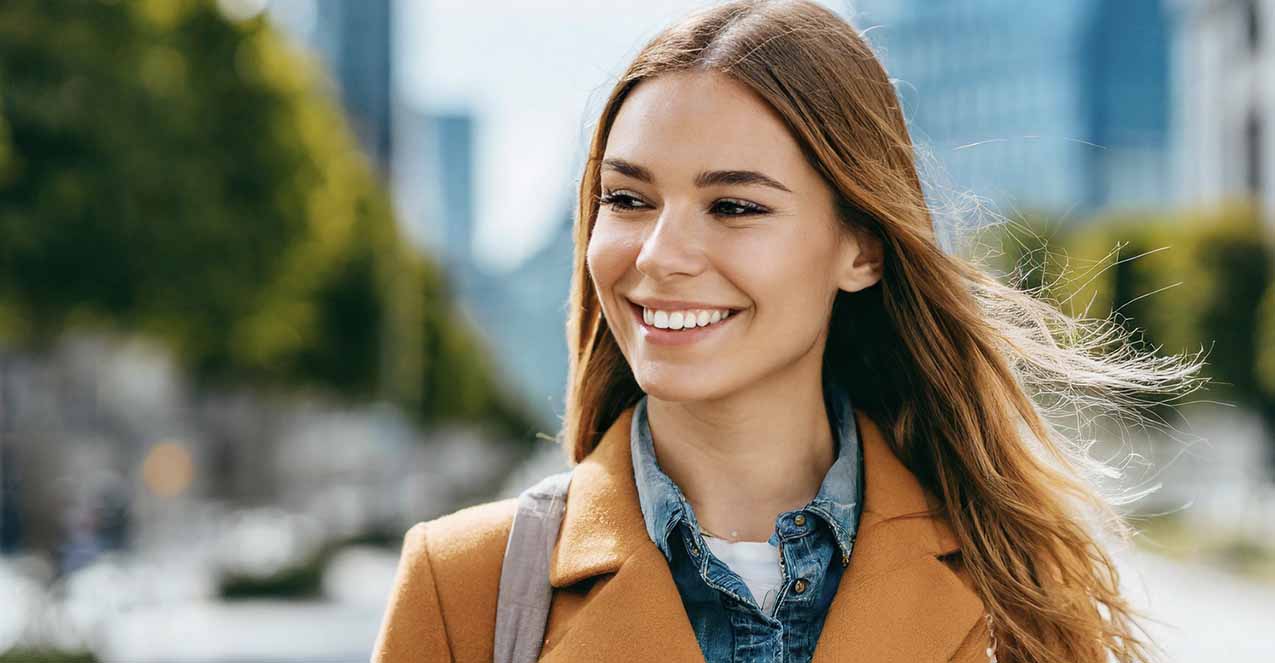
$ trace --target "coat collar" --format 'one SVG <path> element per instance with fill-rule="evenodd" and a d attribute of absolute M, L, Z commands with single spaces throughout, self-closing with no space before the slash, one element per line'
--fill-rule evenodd
<path fill-rule="evenodd" d="M 880 661 L 945 661 L 983 612 L 979 598 L 936 557 L 960 549 L 944 519 L 929 512 L 935 502 L 894 454 L 877 424 L 859 408 L 853 408 L 862 446 L 865 482 L 863 510 L 851 559 L 829 611 L 814 656 L 815 663 L 853 659 Z M 613 423 L 593 451 L 574 468 L 561 530 L 550 560 L 550 584 L 559 589 L 602 574 L 616 574 L 575 613 L 568 631 L 541 661 L 620 660 L 631 654 L 634 643 L 642 643 L 644 657 L 673 661 L 704 661 L 665 558 L 646 532 L 633 473 L 630 436 L 634 407 L 629 407 Z"/>

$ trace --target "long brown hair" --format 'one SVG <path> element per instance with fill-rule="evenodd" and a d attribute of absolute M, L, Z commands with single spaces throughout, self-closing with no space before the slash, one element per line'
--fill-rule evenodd
<path fill-rule="evenodd" d="M 629 92 L 641 81 L 669 72 L 700 71 L 724 74 L 752 89 L 781 115 L 810 162 L 838 194 L 840 217 L 846 229 L 874 234 L 884 246 L 884 275 L 876 285 L 854 293 L 840 292 L 834 304 L 823 370 L 844 379 L 854 404 L 882 426 L 898 456 L 944 506 L 944 515 L 961 541 L 963 562 L 993 619 L 1002 659 L 1067 663 L 1150 660 L 1150 644 L 1137 634 L 1136 616 L 1119 591 L 1117 570 L 1100 543 L 1092 517 L 1119 535 L 1129 534 L 1107 499 L 1092 486 L 1089 473 L 1104 469 L 1048 421 L 1048 415 L 1069 405 L 1133 406 L 1147 393 L 1186 392 L 1196 387 L 1197 362 L 1133 351 L 1121 327 L 1110 321 L 1067 316 L 1035 293 L 1004 284 L 970 261 L 947 253 L 938 245 L 914 159 L 913 148 L 894 88 L 863 37 L 840 16 L 811 1 L 739 0 L 700 10 L 655 36 L 638 54 L 614 87 L 595 127 L 580 184 L 567 335 L 570 361 L 565 417 L 560 440 L 573 464 L 587 456 L 611 423 L 643 395 L 604 318 L 586 267 L 586 252 L 599 206 L 600 165 L 614 118 Z"/>

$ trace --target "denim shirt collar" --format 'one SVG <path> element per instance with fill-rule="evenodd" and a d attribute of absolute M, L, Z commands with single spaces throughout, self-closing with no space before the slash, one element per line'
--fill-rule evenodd
<path fill-rule="evenodd" d="M 844 386 L 832 381 L 824 381 L 824 395 L 837 451 L 837 458 L 828 470 L 817 494 L 804 509 L 820 515 L 830 526 L 842 554 L 849 558 L 857 524 L 858 506 L 861 500 L 862 481 L 860 447 L 852 403 Z M 658 465 L 647 417 L 647 398 L 644 394 L 636 404 L 630 431 L 632 461 L 639 502 L 648 534 L 667 559 L 673 559 L 667 538 L 681 521 L 685 521 L 697 539 L 702 533 L 693 510 L 679 487 Z M 777 534 L 772 534 L 771 543 L 777 543 Z"/>

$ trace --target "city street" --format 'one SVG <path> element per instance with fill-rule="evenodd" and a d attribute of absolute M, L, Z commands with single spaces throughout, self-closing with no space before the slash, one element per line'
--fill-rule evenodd
<path fill-rule="evenodd" d="M 360 585 L 346 589 L 362 598 L 356 602 L 314 603 L 265 602 L 188 604 L 137 611 L 119 619 L 110 629 L 110 646 L 103 659 L 108 663 L 187 662 L 288 662 L 351 663 L 367 661 L 384 606 L 367 599 L 388 591 L 396 563 L 393 555 L 383 553 L 376 564 L 362 564 L 361 578 L 347 576 L 343 582 Z M 1150 612 L 1165 623 L 1149 625 L 1173 663 L 1268 663 L 1275 659 L 1275 587 L 1255 585 L 1207 568 L 1191 566 L 1136 551 L 1119 560 L 1131 599 L 1140 605 L 1151 605 Z"/>
<path fill-rule="evenodd" d="M 474 550 L 491 512 L 466 507 L 515 497 L 543 478 L 600 456 L 595 487 L 580 471 L 562 541 L 623 542 L 637 487 L 675 484 L 682 514 L 718 531 L 770 531 L 750 518 L 804 504 L 824 516 L 792 535 L 855 532 L 853 512 L 882 515 L 925 496 L 949 522 L 983 588 L 1044 584 L 1068 567 L 1057 605 L 997 593 L 996 635 L 1065 663 L 1102 663 L 1145 636 L 1149 663 L 1275 663 L 1275 0 L 1136 0 L 1034 3 L 903 0 L 268 0 L 96 1 L 0 0 L 0 663 L 368 663 L 379 633 L 415 633 L 424 618 L 408 607 L 383 624 L 408 527 L 452 513 L 458 538 L 431 533 L 436 573 L 467 584 L 441 602 L 449 634 L 484 630 L 500 549 Z M 985 607 L 968 594 L 935 592 L 951 575 L 910 583 L 872 568 L 910 567 L 909 534 L 891 523 L 883 562 L 863 545 L 840 589 L 864 597 L 822 634 L 853 643 L 857 663 L 932 663 L 950 649 L 942 622 L 963 634 Z M 683 600 L 640 579 L 581 590 L 553 625 L 616 653 L 571 658 L 665 660 L 634 628 L 683 615 Z M 834 589 L 787 549 L 756 576 L 736 563 L 757 596 L 828 597 Z M 763 625 L 733 615 L 734 633 L 698 630 L 755 650 Z M 564 548 L 558 571 L 597 567 L 599 550 L 582 550 L 578 566 Z M 714 597 L 686 623 L 725 625 Z M 583 605 L 598 598 L 615 630 L 607 634 Z M 1085 600 L 1101 593 L 1125 597 L 1112 615 Z M 851 423 L 871 419 L 884 441 L 870 444 Z M 1119 567 L 1120 589 L 1088 580 Z M 426 663 L 412 650 L 385 663 Z"/>

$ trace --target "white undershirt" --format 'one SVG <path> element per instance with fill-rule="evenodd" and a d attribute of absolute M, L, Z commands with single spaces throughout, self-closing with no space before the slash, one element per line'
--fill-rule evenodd
<path fill-rule="evenodd" d="M 714 555 L 729 566 L 745 583 L 765 614 L 771 614 L 782 578 L 779 563 L 779 549 L 768 542 L 758 542 L 744 541 L 732 542 L 713 536 L 705 534 L 705 541 Z"/>

